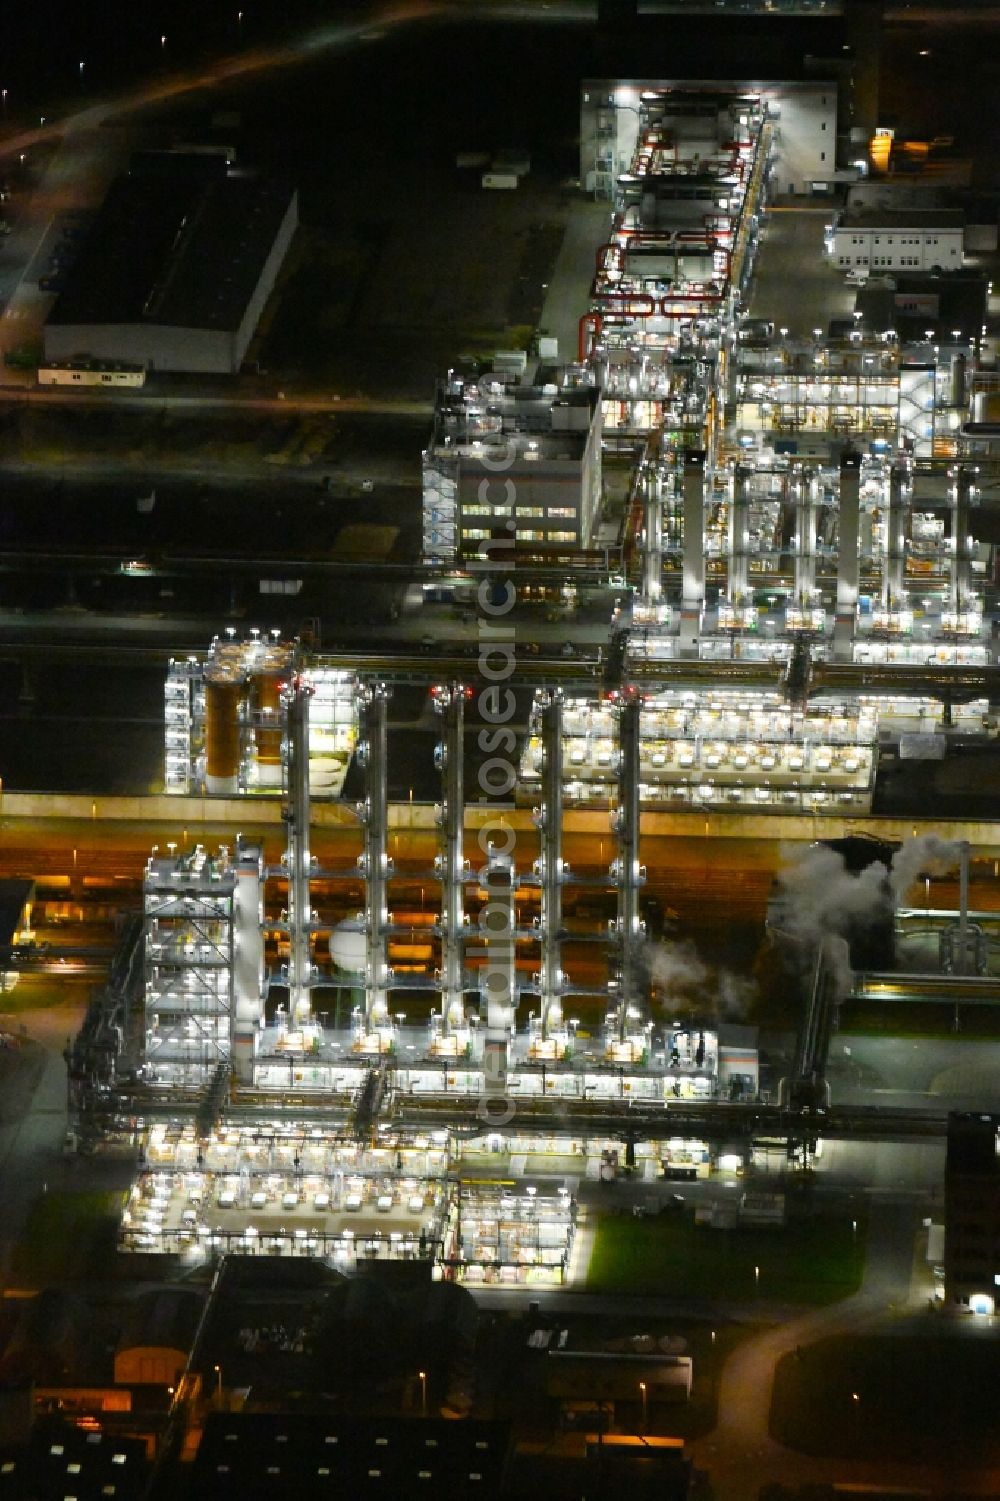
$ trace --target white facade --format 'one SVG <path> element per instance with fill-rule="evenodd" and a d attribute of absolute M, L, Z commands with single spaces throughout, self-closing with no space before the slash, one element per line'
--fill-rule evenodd
<path fill-rule="evenodd" d="M 963 228 L 960 224 L 955 226 L 935 225 L 931 227 L 881 226 L 865 226 L 845 224 L 836 226 L 832 233 L 831 262 L 840 269 L 866 269 L 871 271 L 957 269 L 963 265 Z"/>
<path fill-rule="evenodd" d="M 775 155 L 771 178 L 773 192 L 778 195 L 811 195 L 816 189 L 815 185 L 825 185 L 834 179 L 836 168 L 837 112 L 837 85 L 831 81 L 819 81 L 809 84 L 786 84 L 770 86 L 762 91 L 772 112 L 778 115 L 775 137 Z"/>
<path fill-rule="evenodd" d="M 688 82 L 669 84 L 663 80 L 586 80 L 581 88 L 580 187 L 597 198 L 612 198 L 617 177 L 628 170 L 638 135 L 640 102 L 643 92 L 672 88 L 696 104 L 700 91 L 720 96 L 731 94 L 735 107 L 741 94 L 754 93 L 766 100 L 775 122 L 775 165 L 771 176 L 776 194 L 810 194 L 836 178 L 837 87 L 834 81 L 776 82 L 750 86 L 712 82 Z M 702 115 L 681 126 L 680 139 L 685 154 L 711 155 L 730 132 L 723 130 L 725 110 L 721 109 L 717 122 Z M 695 133 L 700 127 L 705 131 L 702 138 Z"/>

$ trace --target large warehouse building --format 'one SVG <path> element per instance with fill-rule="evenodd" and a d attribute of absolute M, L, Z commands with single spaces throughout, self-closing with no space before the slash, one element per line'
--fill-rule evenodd
<path fill-rule="evenodd" d="M 133 171 L 115 182 L 43 331 L 46 361 L 85 357 L 95 360 L 132 362 L 156 371 L 234 373 L 239 370 L 297 226 L 297 194 L 286 185 L 250 176 L 207 175 L 180 155 L 169 172 Z"/>

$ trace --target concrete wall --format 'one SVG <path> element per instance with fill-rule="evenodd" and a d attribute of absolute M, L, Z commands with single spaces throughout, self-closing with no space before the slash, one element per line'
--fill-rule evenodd
<path fill-rule="evenodd" d="M 503 526 L 506 517 L 469 515 L 469 508 L 481 506 L 480 486 L 484 480 L 489 483 L 488 502 L 504 508 L 513 504 L 517 533 L 536 531 L 543 533 L 572 532 L 574 539 L 551 544 L 568 550 L 583 545 L 581 515 L 590 499 L 592 482 L 586 460 L 541 459 L 536 462 L 516 464 L 507 469 L 486 469 L 483 464 L 463 456 L 459 464 L 458 494 L 460 515 L 459 532 L 476 529 L 490 534 L 493 528 Z M 464 552 L 474 552 L 486 539 L 459 540 Z M 564 517 L 549 516 L 551 509 L 572 509 L 573 515 Z M 525 515 L 525 510 L 540 510 L 543 515 L 536 517 Z M 525 539 L 519 544 L 530 549 L 531 542 Z"/>
<path fill-rule="evenodd" d="M 833 177 L 836 169 L 837 125 L 837 84 L 833 81 L 819 81 L 809 86 L 773 85 L 766 90 L 767 97 L 780 108 L 780 120 L 777 124 L 775 154 L 771 180 L 775 195 L 811 194 L 813 182 L 827 181 Z"/>
<path fill-rule="evenodd" d="M 234 340 L 232 349 L 233 373 L 238 373 L 263 312 L 265 304 L 272 291 L 298 224 L 298 196 L 293 192 L 285 215 Z"/>
<path fill-rule="evenodd" d="M 121 361 L 141 364 L 151 370 L 205 373 L 231 373 L 238 365 L 234 366 L 234 335 L 232 331 L 191 329 L 140 324 L 46 324 L 44 331 L 44 352 L 47 360 L 68 360 L 80 355 L 98 360 Z"/>

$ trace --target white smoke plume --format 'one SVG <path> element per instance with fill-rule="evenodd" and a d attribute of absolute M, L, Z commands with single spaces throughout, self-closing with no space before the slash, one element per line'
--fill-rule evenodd
<path fill-rule="evenodd" d="M 690 999 L 698 995 L 710 978 L 710 968 L 703 962 L 691 941 L 675 942 L 666 941 L 647 946 L 645 953 L 652 983 L 665 992 L 680 999 Z"/>
<path fill-rule="evenodd" d="M 905 841 L 893 857 L 891 869 L 891 883 L 897 903 L 904 903 L 911 888 L 924 876 L 946 876 L 957 868 L 960 860 L 961 846 L 956 842 L 944 840 L 933 834 L 926 834 Z"/>
<path fill-rule="evenodd" d="M 773 926 L 813 947 L 831 936 L 846 940 L 861 928 L 886 921 L 921 875 L 943 875 L 954 869 L 960 857 L 960 846 L 929 834 L 906 840 L 895 853 L 889 867 L 877 860 L 855 875 L 848 870 L 844 858 L 836 851 L 820 844 L 794 853 L 779 875 L 782 903 L 775 916 Z M 826 960 L 841 995 L 849 991 L 852 979 L 847 944 L 826 944 Z"/>
<path fill-rule="evenodd" d="M 850 874 L 841 853 L 818 844 L 798 853 L 779 875 L 783 907 L 777 927 L 807 943 L 818 943 L 825 935 L 847 936 L 852 928 L 884 919 L 891 905 L 888 868 L 880 862 L 874 862 L 857 875 Z"/>
<path fill-rule="evenodd" d="M 691 941 L 664 941 L 646 946 L 645 957 L 651 983 L 657 989 L 663 1010 L 670 1016 L 695 1007 L 701 1014 L 734 1019 L 745 1014 L 750 1002 L 756 994 L 756 988 L 752 981 L 726 970 L 719 970 L 704 961 Z"/>

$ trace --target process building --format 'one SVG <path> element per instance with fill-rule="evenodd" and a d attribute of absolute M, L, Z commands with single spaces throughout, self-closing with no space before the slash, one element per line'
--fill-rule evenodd
<path fill-rule="evenodd" d="M 523 555 L 570 554 L 588 548 L 601 496 L 601 406 L 596 389 L 588 380 L 575 380 L 572 372 L 543 372 L 538 383 L 519 384 L 506 369 L 496 368 L 471 382 L 452 372 L 438 389 L 433 435 L 423 458 L 423 554 L 427 562 L 450 562 L 479 554 L 490 539 L 502 540 Z"/>

